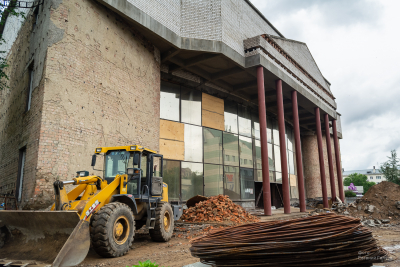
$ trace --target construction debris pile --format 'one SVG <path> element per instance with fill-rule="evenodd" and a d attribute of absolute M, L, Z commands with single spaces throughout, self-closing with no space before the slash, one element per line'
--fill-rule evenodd
<path fill-rule="evenodd" d="M 262 222 L 226 228 L 192 240 L 192 245 L 190 249 L 192 256 L 200 258 L 201 262 L 215 266 L 336 266 L 365 264 L 384 261 L 389 259 L 389 253 L 377 245 L 377 241 L 373 238 L 372 233 L 368 228 L 362 226 L 359 219 L 332 213 L 284 221 L 276 221 Z"/>
<path fill-rule="evenodd" d="M 180 221 L 185 222 L 228 222 L 234 224 L 240 224 L 252 222 L 258 222 L 259 218 L 250 214 L 244 209 L 240 206 L 232 202 L 229 198 L 229 196 L 223 195 L 219 195 L 217 196 L 213 196 L 206 199 L 197 203 L 193 206 L 183 211 Z"/>
<path fill-rule="evenodd" d="M 390 226 L 389 223 L 396 223 L 400 222 L 400 186 L 390 182 L 384 181 L 370 188 L 363 197 L 348 205 L 348 207 L 341 205 L 336 208 L 337 212 L 344 215 L 349 215 L 353 217 L 360 218 L 364 224 L 372 227 L 375 226 L 381 226 L 386 227 Z"/>

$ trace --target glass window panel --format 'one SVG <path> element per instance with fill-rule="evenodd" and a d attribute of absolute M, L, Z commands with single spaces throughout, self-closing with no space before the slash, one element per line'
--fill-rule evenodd
<path fill-rule="evenodd" d="M 288 125 L 286 126 L 287 142 L 287 149 L 291 151 L 293 151 L 293 134 L 292 127 Z"/>
<path fill-rule="evenodd" d="M 237 104 L 231 101 L 225 101 L 224 104 L 224 112 L 225 130 L 226 132 L 237 133 L 238 133 L 238 123 L 237 108 Z"/>
<path fill-rule="evenodd" d="M 275 182 L 279 184 L 282 184 L 282 173 L 279 172 L 275 172 Z"/>
<path fill-rule="evenodd" d="M 199 125 L 201 125 L 201 99 L 202 95 L 201 91 L 200 91 L 193 89 L 182 88 L 181 93 L 181 121 L 187 123 Z"/>
<path fill-rule="evenodd" d="M 260 139 L 260 130 L 258 114 L 257 113 L 253 113 L 252 116 L 252 136 L 256 138 L 256 139 Z M 267 117 L 267 142 L 273 143 L 272 142 L 272 121 L 271 119 Z"/>
<path fill-rule="evenodd" d="M 273 125 L 272 119 L 271 119 L 267 117 L 267 142 L 268 142 L 272 143 L 273 137 L 272 131 Z"/>
<path fill-rule="evenodd" d="M 185 201 L 194 196 L 199 195 L 203 195 L 203 164 L 201 163 L 182 162 L 181 173 L 181 180 L 182 200 Z"/>
<path fill-rule="evenodd" d="M 255 178 L 254 178 L 256 182 L 263 182 L 262 171 L 263 170 L 254 170 L 255 172 Z M 274 172 L 270 170 L 269 173 L 269 178 L 271 183 L 275 182 L 274 173 Z"/>
<path fill-rule="evenodd" d="M 291 174 L 295 175 L 296 173 L 294 161 L 294 153 L 290 151 L 288 151 L 288 162 L 289 170 L 289 174 Z"/>
<path fill-rule="evenodd" d="M 224 167 L 224 179 L 225 177 L 224 186 L 225 190 L 224 191 L 225 195 L 227 195 L 232 199 L 240 199 L 240 194 L 239 173 L 239 167 L 225 166 Z"/>
<path fill-rule="evenodd" d="M 252 137 L 257 138 L 255 139 L 260 139 L 260 131 L 259 120 L 258 113 L 252 113 Z"/>
<path fill-rule="evenodd" d="M 223 162 L 222 149 L 222 131 L 207 128 L 203 128 L 204 138 L 204 162 L 207 163 L 222 164 Z"/>
<path fill-rule="evenodd" d="M 291 193 L 291 197 L 292 199 L 294 198 L 299 199 L 298 188 L 296 187 L 290 186 Z"/>
<path fill-rule="evenodd" d="M 241 199 L 251 199 L 255 200 L 254 183 L 253 169 L 241 168 L 240 167 L 240 171 L 241 191 Z"/>
<path fill-rule="evenodd" d="M 173 84 L 165 82 L 161 82 L 160 97 L 160 118 L 165 119 L 177 121 L 181 121 L 179 120 L 180 100 L 180 86 Z"/>
<path fill-rule="evenodd" d="M 224 164 L 227 165 L 239 166 L 239 159 L 238 140 L 238 136 L 234 134 L 224 133 L 223 134 Z"/>
<path fill-rule="evenodd" d="M 256 158 L 255 163 L 255 168 L 258 169 L 262 170 L 261 152 L 261 141 L 257 140 L 255 140 L 255 148 L 256 152 L 255 154 Z M 268 148 L 269 166 L 269 171 L 273 171 L 275 170 L 275 166 L 273 156 L 273 152 L 272 148 L 273 148 L 272 144 L 268 143 Z"/>
<path fill-rule="evenodd" d="M 180 189 L 180 163 L 179 161 L 175 161 L 167 160 L 163 159 L 163 182 L 165 182 L 168 186 L 168 195 L 169 199 L 173 200 L 177 200 L 179 199 Z"/>
<path fill-rule="evenodd" d="M 202 162 L 203 156 L 203 150 L 202 131 L 202 127 L 198 126 L 191 125 L 185 124 L 184 133 L 185 158 L 185 161 Z"/>
<path fill-rule="evenodd" d="M 272 129 L 273 135 L 273 142 L 274 144 L 279 146 L 280 145 L 279 138 L 279 134 L 278 125 L 277 121 L 273 121 Z"/>
<path fill-rule="evenodd" d="M 239 129 L 239 134 L 242 135 L 246 136 L 251 137 L 251 114 L 248 107 L 243 106 L 239 105 L 238 108 Z"/>
<path fill-rule="evenodd" d="M 204 164 L 204 195 L 208 197 L 209 196 L 216 196 L 214 195 L 224 194 L 223 189 L 223 169 L 222 165 L 221 165 Z"/>
<path fill-rule="evenodd" d="M 282 171 L 281 166 L 280 148 L 279 146 L 274 146 L 274 152 L 275 166 L 275 170 L 279 172 L 281 172 Z"/>
<path fill-rule="evenodd" d="M 252 139 L 247 137 L 239 136 L 239 142 L 240 158 L 240 162 L 241 162 L 240 166 L 242 167 L 253 168 L 253 161 Z"/>

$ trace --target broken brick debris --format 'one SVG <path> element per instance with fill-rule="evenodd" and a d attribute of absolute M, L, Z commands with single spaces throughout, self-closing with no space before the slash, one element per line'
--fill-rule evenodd
<path fill-rule="evenodd" d="M 198 202 L 195 206 L 189 208 L 183 211 L 183 215 L 181 216 L 180 220 L 186 222 L 229 222 L 235 224 L 240 224 L 256 222 L 260 221 L 258 217 L 254 216 L 249 213 L 243 208 L 235 203 L 226 195 L 218 195 L 210 197 L 206 200 Z"/>

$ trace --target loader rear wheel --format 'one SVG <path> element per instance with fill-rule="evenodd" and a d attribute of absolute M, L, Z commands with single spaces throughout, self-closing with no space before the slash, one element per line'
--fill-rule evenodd
<path fill-rule="evenodd" d="M 93 247 L 97 254 L 104 257 L 118 257 L 126 254 L 131 246 L 134 239 L 135 225 L 134 217 L 130 207 L 125 204 L 117 202 L 113 202 L 106 205 L 93 215 L 92 226 L 90 232 Z"/>
<path fill-rule="evenodd" d="M 150 229 L 149 232 L 151 237 L 153 241 L 161 242 L 165 242 L 169 241 L 172 237 L 174 229 L 174 227 L 173 212 L 170 204 L 168 203 L 161 203 L 156 209 L 156 216 L 155 225 L 154 229 Z"/>

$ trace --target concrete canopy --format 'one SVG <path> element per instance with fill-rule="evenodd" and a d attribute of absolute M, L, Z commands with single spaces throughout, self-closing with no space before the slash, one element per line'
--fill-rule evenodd
<path fill-rule="evenodd" d="M 161 63 L 168 67 L 168 73 L 172 74 L 177 71 L 182 70 L 192 73 L 202 78 L 204 83 L 214 84 L 228 94 L 240 98 L 249 103 L 257 106 L 257 90 L 256 67 L 260 65 L 264 67 L 266 98 L 266 107 L 268 111 L 276 114 L 275 80 L 279 79 L 283 80 L 283 92 L 285 108 L 285 116 L 287 120 L 292 121 L 291 96 L 291 91 L 298 90 L 298 97 L 300 125 L 304 130 L 315 131 L 315 118 L 313 123 L 314 107 L 321 107 L 321 121 L 325 114 L 328 114 L 330 119 L 338 119 L 340 125 L 340 115 L 336 111 L 336 105 L 328 83 L 319 70 L 310 53 L 303 53 L 309 50 L 304 43 L 285 39 L 276 29 L 265 24 L 264 28 L 281 37 L 273 36 L 273 40 L 283 48 L 294 59 L 312 76 L 312 80 L 317 81 L 312 84 L 308 80 L 306 85 L 291 75 L 289 71 L 277 65 L 275 61 L 259 50 L 249 54 L 245 52 L 246 46 L 242 44 L 242 52 L 224 39 L 224 29 L 228 23 L 224 24 L 223 15 L 221 15 L 221 36 L 217 30 L 217 35 L 209 39 L 204 39 L 183 36 L 177 29 L 173 30 L 145 12 L 134 3 L 140 1 L 96 0 L 120 15 L 135 27 L 152 43 L 161 51 Z M 243 1 L 244 4 L 257 11 L 248 1 Z M 296 55 L 292 50 L 303 51 Z M 230 0 L 219 4 L 224 6 Z M 310 91 L 310 86 L 317 89 Z M 343 133 L 338 132 L 340 139 Z"/>

